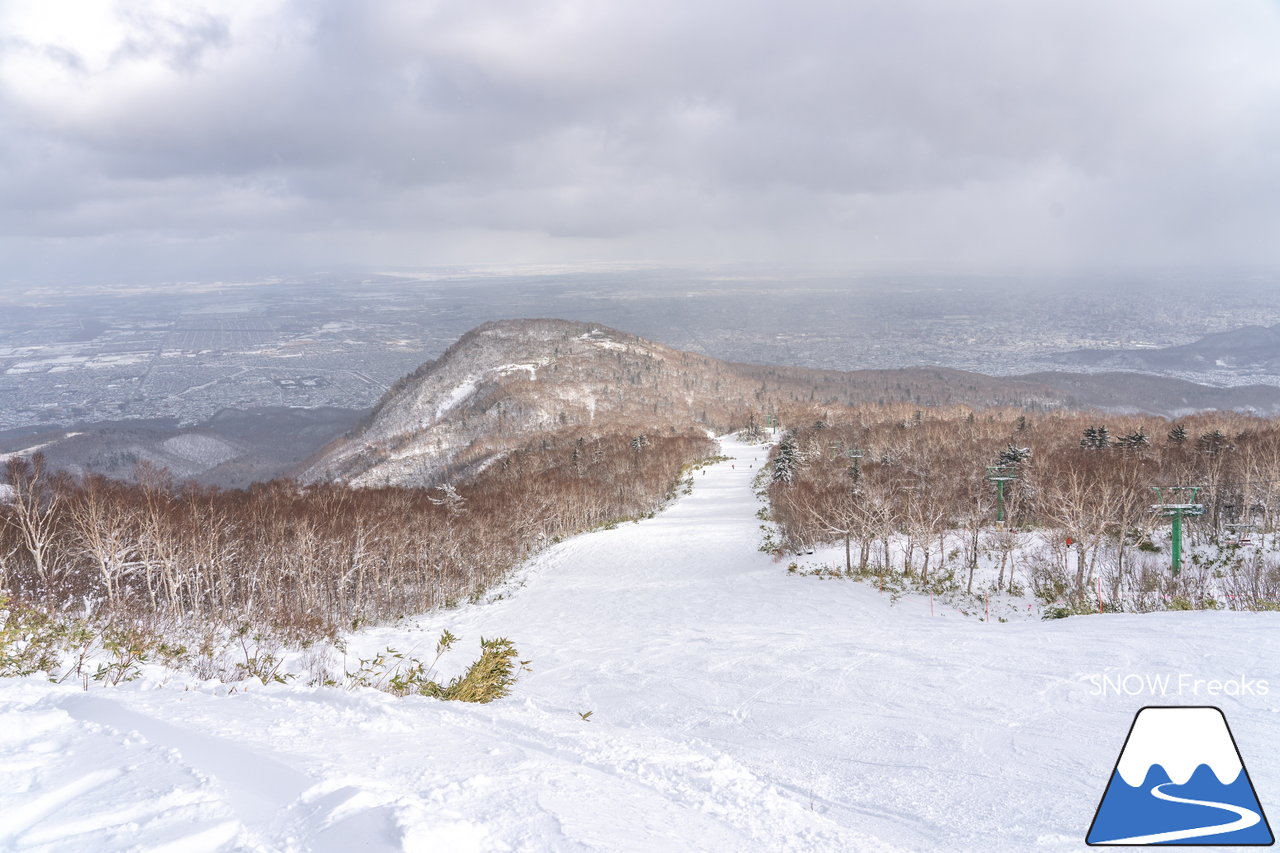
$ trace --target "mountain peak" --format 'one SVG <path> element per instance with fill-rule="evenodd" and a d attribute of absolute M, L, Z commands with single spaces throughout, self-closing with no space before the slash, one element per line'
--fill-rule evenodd
<path fill-rule="evenodd" d="M 591 427 L 601 419 L 617 429 L 629 424 L 648 424 L 648 428 L 694 425 L 696 397 L 688 372 L 698 373 L 702 381 L 715 360 L 684 353 L 602 325 L 555 319 L 489 321 L 465 334 L 439 358 L 397 383 L 377 406 L 366 424 L 355 435 L 329 448 L 302 475 L 308 479 L 339 478 L 362 486 L 389 483 L 426 485 L 471 473 L 535 433 L 566 427 Z M 672 361 L 682 363 L 679 371 L 668 366 Z"/>

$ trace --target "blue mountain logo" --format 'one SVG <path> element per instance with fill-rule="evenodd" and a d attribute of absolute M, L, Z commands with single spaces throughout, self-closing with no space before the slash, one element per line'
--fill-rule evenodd
<path fill-rule="evenodd" d="M 1143 707 L 1136 715 L 1085 840 L 1089 846 L 1170 845 L 1270 846 L 1275 840 L 1224 715 L 1217 707 L 1178 706 L 1174 707 Z"/>

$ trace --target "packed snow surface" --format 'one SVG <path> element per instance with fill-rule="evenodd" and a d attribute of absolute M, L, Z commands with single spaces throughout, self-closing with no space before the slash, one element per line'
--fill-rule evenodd
<path fill-rule="evenodd" d="M 509 698 L 484 706 L 301 686 L 229 688 L 177 677 L 88 690 L 31 678 L 0 683 L 0 849 L 58 851 L 147 850 L 276 850 L 985 851 L 1079 850 L 1136 711 L 1144 705 L 1219 705 L 1226 714 L 1264 807 L 1280 801 L 1275 661 L 1280 660 L 1280 618 L 1271 612 L 1080 616 L 1058 621 L 983 622 L 913 596 L 894 599 L 866 583 L 793 576 L 758 549 L 761 531 L 751 481 L 766 451 L 725 440 L 729 460 L 694 474 L 694 491 L 651 520 L 581 536 L 543 551 L 488 601 L 350 637 L 352 657 L 387 647 L 428 657 L 441 628 L 465 639 L 450 665 L 461 668 L 481 637 L 509 636 L 533 665 Z M 1188 692 L 1211 679 L 1246 685 L 1227 696 Z M 1129 685 L 1162 675 L 1172 695 L 1113 689 Z"/>
<path fill-rule="evenodd" d="M 162 448 L 180 458 L 213 466 L 237 457 L 242 454 L 227 442 L 208 435 L 186 433 L 169 438 L 162 443 Z"/>
<path fill-rule="evenodd" d="M 443 396 L 435 410 L 433 421 L 438 422 L 450 412 L 472 396 L 479 388 L 482 377 L 471 376 L 465 379 Z M 518 371 L 528 372 L 530 381 L 536 380 L 538 368 L 547 364 L 550 360 L 544 359 L 534 363 L 513 363 L 492 368 L 485 372 L 505 376 Z"/>
<path fill-rule="evenodd" d="M 455 408 L 474 393 L 477 389 L 480 381 L 477 377 L 469 377 L 451 390 L 438 405 L 434 414 L 434 420 L 438 422 L 450 411 Z"/>

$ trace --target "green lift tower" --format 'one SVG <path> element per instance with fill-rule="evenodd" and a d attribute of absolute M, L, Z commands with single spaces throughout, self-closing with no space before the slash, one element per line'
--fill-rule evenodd
<path fill-rule="evenodd" d="M 1197 502 L 1198 494 L 1202 487 L 1196 486 L 1180 486 L 1178 487 L 1152 487 L 1157 495 L 1158 502 L 1152 506 L 1152 510 L 1172 520 L 1171 563 L 1171 571 L 1174 576 L 1179 575 L 1181 568 L 1182 536 L 1182 518 L 1200 516 L 1205 513 L 1205 506 Z"/>
<path fill-rule="evenodd" d="M 1017 467 L 1013 465 L 987 466 L 986 479 L 995 483 L 997 490 L 997 524 L 1003 525 L 1005 521 L 1005 484 L 1017 480 Z"/>

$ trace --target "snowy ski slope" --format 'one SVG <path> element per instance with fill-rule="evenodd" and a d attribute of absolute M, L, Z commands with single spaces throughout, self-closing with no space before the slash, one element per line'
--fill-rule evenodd
<path fill-rule="evenodd" d="M 890 599 L 863 583 L 791 576 L 758 549 L 760 533 L 751 481 L 765 451 L 724 439 L 725 461 L 695 475 L 695 490 L 654 519 L 577 537 L 543 552 L 488 601 L 351 637 L 353 654 L 393 646 L 427 655 L 443 627 L 464 638 L 450 665 L 463 666 L 481 636 L 508 636 L 534 665 L 509 698 L 488 706 L 290 686 L 253 687 L 238 693 L 178 676 L 89 691 L 30 678 L 0 683 L 0 849 L 61 851 L 648 850 L 983 851 L 1079 850 L 1136 709 L 1147 704 L 1217 704 L 1226 712 L 1263 805 L 1280 813 L 1279 705 L 1280 614 L 1194 613 L 1078 617 L 1052 622 L 987 623 L 946 610 L 931 618 L 927 598 Z M 1195 679 L 1267 678 L 1270 694 L 1230 697 L 1176 690 L 1180 673 Z M 1102 675 L 1172 676 L 1166 695 L 1098 695 Z"/>

